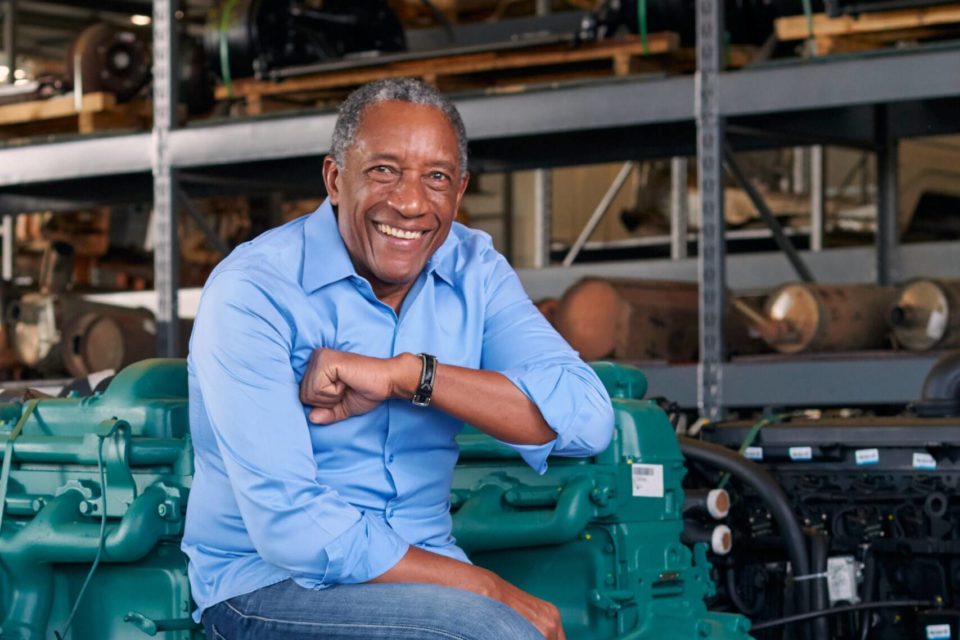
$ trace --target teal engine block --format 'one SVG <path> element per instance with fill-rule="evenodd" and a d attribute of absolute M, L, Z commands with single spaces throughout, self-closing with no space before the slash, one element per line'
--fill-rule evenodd
<path fill-rule="evenodd" d="M 186 370 L 182 360 L 149 360 L 130 366 L 116 376 L 105 391 L 85 398 L 36 399 L 0 405 L 0 569 L 0 630 L 5 640 L 44 640 L 61 636 L 69 623 L 71 638 L 138 639 L 146 635 L 185 640 L 204 636 L 188 615 L 192 609 L 185 558 L 178 548 L 193 470 L 187 407 Z M 594 366 L 612 396 L 616 417 L 615 437 L 606 451 L 592 459 L 550 459 L 551 469 L 542 477 L 529 468 L 514 451 L 469 428 L 459 438 L 461 453 L 451 494 L 455 537 L 472 559 L 524 589 L 557 605 L 570 640 L 642 640 L 668 636 L 677 640 L 748 640 L 749 622 L 742 616 L 708 611 L 706 601 L 715 591 L 704 543 L 688 547 L 681 543 L 684 463 L 672 427 L 655 403 L 642 400 L 647 383 L 639 370 L 600 363 Z"/>

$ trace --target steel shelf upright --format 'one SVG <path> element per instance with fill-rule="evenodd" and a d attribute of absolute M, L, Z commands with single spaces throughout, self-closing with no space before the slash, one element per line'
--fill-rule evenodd
<path fill-rule="evenodd" d="M 172 357 L 179 353 L 178 275 L 179 255 L 177 244 L 176 207 L 177 175 L 170 162 L 168 151 L 171 132 L 176 124 L 177 98 L 177 33 L 175 20 L 177 0 L 153 0 L 153 33 L 154 51 L 153 74 L 153 105 L 154 121 L 152 141 L 154 278 L 157 301 L 156 325 L 157 333 L 157 354 L 162 357 Z"/>
<path fill-rule="evenodd" d="M 720 85 L 723 43 L 723 6 L 721 0 L 699 0 L 696 4 L 696 34 L 695 110 L 697 145 L 698 185 L 700 195 L 701 223 L 698 235 L 699 252 L 698 256 L 700 360 L 697 374 L 698 404 L 701 414 L 711 420 L 723 419 L 723 369 L 725 357 L 724 322 L 726 300 L 723 159 L 725 140 L 725 124 L 722 112 Z"/>

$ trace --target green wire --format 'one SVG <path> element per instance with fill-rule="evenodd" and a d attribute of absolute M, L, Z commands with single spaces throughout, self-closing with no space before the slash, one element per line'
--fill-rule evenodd
<path fill-rule="evenodd" d="M 233 89 L 229 61 L 229 43 L 227 37 L 227 29 L 229 25 L 229 20 L 234 10 L 236 0 L 226 0 L 221 6 L 221 11 L 219 29 L 219 46 L 221 73 L 227 92 L 228 98 L 235 98 Z"/>
<path fill-rule="evenodd" d="M 739 455 L 743 455 L 747 448 L 751 446 L 762 428 L 768 425 L 780 422 L 790 414 L 774 414 L 774 415 L 764 418 L 755 423 L 748 432 L 738 450 Z M 718 488 L 722 489 L 726 486 L 730 479 L 730 473 L 725 471 L 718 484 Z"/>
<path fill-rule="evenodd" d="M 84 594 L 101 560 L 106 536 L 107 510 L 107 488 L 105 470 L 103 462 L 103 445 L 105 440 L 113 435 L 117 430 L 119 422 L 116 422 L 107 434 L 103 435 L 98 434 L 99 441 L 97 459 L 101 490 L 101 518 L 98 547 L 95 557 L 75 600 L 62 632 L 53 631 L 57 640 L 63 640 L 67 636 Z"/>
<path fill-rule="evenodd" d="M 644 54 L 649 54 L 647 15 L 647 0 L 638 0 L 638 28 L 641 40 L 642 50 Z"/>

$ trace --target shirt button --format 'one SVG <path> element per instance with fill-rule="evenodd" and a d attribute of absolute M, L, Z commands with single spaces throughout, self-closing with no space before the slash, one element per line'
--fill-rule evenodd
<path fill-rule="evenodd" d="M 394 462 L 395 457 L 394 454 L 390 454 L 387 459 L 387 462 L 390 463 Z"/>
<path fill-rule="evenodd" d="M 387 514 L 389 518 L 393 518 L 395 514 L 395 509 L 391 508 L 392 509 L 389 509 Z"/>

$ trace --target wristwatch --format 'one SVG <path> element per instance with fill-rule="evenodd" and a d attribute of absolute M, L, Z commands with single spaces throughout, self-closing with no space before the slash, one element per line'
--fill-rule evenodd
<path fill-rule="evenodd" d="M 436 371 L 438 362 L 436 357 L 432 355 L 421 352 L 418 356 L 422 362 L 422 368 L 419 383 L 412 399 L 412 403 L 416 406 L 423 407 L 429 406 L 432 398 L 432 394 L 436 376 Z"/>

